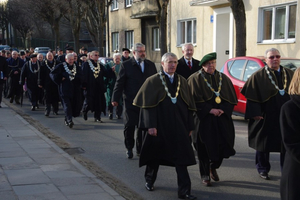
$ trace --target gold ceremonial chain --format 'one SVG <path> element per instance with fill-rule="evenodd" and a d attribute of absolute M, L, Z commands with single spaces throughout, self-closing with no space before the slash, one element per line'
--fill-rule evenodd
<path fill-rule="evenodd" d="M 97 67 L 94 67 L 93 63 L 89 60 L 88 61 L 91 71 L 92 70 L 94 74 L 95 79 L 96 78 L 98 77 L 101 70 L 100 66 L 99 61 L 95 62 L 97 63 Z"/>
<path fill-rule="evenodd" d="M 219 74 L 220 77 L 219 80 L 220 78 L 219 85 L 217 93 L 212 87 L 210 83 L 208 83 L 208 82 L 201 70 L 200 68 L 199 72 L 209 88 L 210 88 L 211 91 L 214 92 L 216 96 L 215 101 L 218 105 L 219 104 L 221 103 L 221 99 L 220 96 L 219 98 L 221 89 L 222 83 L 222 74 L 220 71 Z"/>
<path fill-rule="evenodd" d="M 52 70 L 54 69 L 56 65 L 56 61 L 54 59 L 53 63 L 54 61 L 52 69 L 48 64 L 48 61 L 46 60 L 45 59 L 45 63 L 47 67 L 50 71 L 54 71 Z"/>
<path fill-rule="evenodd" d="M 36 62 L 38 67 L 37 71 L 36 69 L 32 70 L 32 63 L 33 62 L 29 61 L 29 68 L 32 73 L 37 73 L 40 69 L 39 62 L 38 61 Z"/>
<path fill-rule="evenodd" d="M 281 91 L 279 88 L 276 84 L 274 80 L 272 78 L 272 76 L 271 76 L 267 66 L 265 66 L 266 73 L 267 73 L 269 78 L 271 82 L 279 92 L 281 96 L 282 94 L 282 97 L 285 93 L 285 89 L 287 84 L 287 77 L 285 69 L 283 67 L 283 71 L 282 69 L 284 76 L 284 87 Z"/>
<path fill-rule="evenodd" d="M 71 81 L 75 78 L 76 72 L 76 67 L 74 63 L 73 65 L 73 69 L 71 70 L 69 69 L 65 61 L 63 64 L 65 71 L 69 74 L 69 78 Z"/>
<path fill-rule="evenodd" d="M 174 98 L 173 96 L 172 98 L 171 94 L 170 94 L 167 86 L 163 76 L 162 77 L 162 73 L 161 71 L 159 72 L 160 78 L 161 80 L 165 90 L 166 91 L 168 96 L 170 97 L 173 104 L 176 104 L 178 95 L 179 94 L 180 84 L 180 79 L 178 76 L 178 83 L 177 90 Z"/>

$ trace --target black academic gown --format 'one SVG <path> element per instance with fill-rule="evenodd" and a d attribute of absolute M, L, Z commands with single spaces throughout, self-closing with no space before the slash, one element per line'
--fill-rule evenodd
<path fill-rule="evenodd" d="M 97 78 L 94 76 L 94 72 L 91 70 L 89 62 L 84 62 L 84 63 L 82 67 L 83 81 L 83 88 L 87 88 L 84 91 L 84 96 L 85 98 L 83 108 L 82 110 L 86 112 L 89 110 L 93 111 L 91 112 L 96 112 L 100 115 L 102 111 L 103 112 L 105 116 L 106 112 L 106 102 L 104 94 L 106 92 L 106 88 L 104 82 L 104 77 L 111 77 L 115 76 L 115 75 L 111 69 L 106 69 L 100 62 L 100 71 Z M 91 61 L 94 67 L 97 67 L 97 64 L 93 61 Z M 96 117 L 98 118 L 101 116 Z"/>
<path fill-rule="evenodd" d="M 29 61 L 24 64 L 24 65 L 21 72 L 21 85 L 24 85 L 25 83 L 25 77 L 26 79 L 26 80 L 28 95 L 30 101 L 32 105 L 33 106 L 37 106 L 39 98 L 39 93 L 40 89 L 38 86 L 38 75 L 41 67 L 38 63 L 38 61 L 35 63 L 34 64 L 30 61 Z"/>
<path fill-rule="evenodd" d="M 300 123 L 300 95 L 291 95 L 291 100 L 287 102 L 283 105 L 281 109 L 280 120 L 281 130 L 283 143 L 285 147 L 286 151 L 284 164 L 283 166 L 281 179 L 280 184 L 280 188 L 281 200 L 296 200 L 300 199 L 300 192 L 299 188 L 300 180 Z"/>
<path fill-rule="evenodd" d="M 194 129 L 193 118 L 192 114 L 195 110 L 195 106 L 193 101 L 185 79 L 180 76 L 181 85 L 179 95 L 178 95 L 176 104 L 172 103 L 170 98 L 167 96 L 158 74 L 156 74 L 148 78 L 139 91 L 134 101 L 134 105 L 141 107 L 140 121 L 139 126 L 142 128 L 157 128 L 157 137 L 146 134 L 141 151 L 139 166 L 148 165 L 154 163 L 158 163 L 159 165 L 174 166 L 180 165 L 187 166 L 196 164 L 195 158 L 189 137 L 189 132 Z M 172 85 L 167 75 L 165 79 L 167 83 L 171 96 L 174 97 L 177 89 L 178 77 L 176 74 Z M 154 100 L 149 101 L 150 98 Z"/>
<path fill-rule="evenodd" d="M 280 129 L 279 118 L 281 106 L 290 99 L 290 98 L 287 92 L 293 73 L 290 69 L 285 69 L 287 74 L 287 82 L 285 94 L 282 96 L 271 82 L 267 75 L 264 68 L 262 68 L 253 74 L 246 82 L 241 92 L 247 99 L 246 111 L 245 115 L 245 119 L 249 119 L 248 128 L 248 142 L 250 147 L 258 151 L 263 152 L 281 152 L 282 148 L 282 141 Z M 273 79 L 278 86 L 277 79 L 273 71 L 268 68 Z M 263 119 L 259 120 L 254 120 L 253 117 L 262 115 Z M 282 72 L 282 66 L 281 68 L 281 81 L 284 82 L 284 76 Z M 281 89 L 284 86 L 280 86 Z"/>
<path fill-rule="evenodd" d="M 207 85 L 200 73 L 195 73 L 188 78 L 188 83 L 191 89 L 191 92 L 195 100 L 196 105 L 197 109 L 197 116 L 200 120 L 199 129 L 194 142 L 196 142 L 198 137 L 200 137 L 200 141 L 204 144 L 207 150 L 208 154 L 210 160 L 215 161 L 219 161 L 225 158 L 235 155 L 234 145 L 235 135 L 235 131 L 233 122 L 231 117 L 234 106 L 237 104 L 237 100 L 235 92 L 232 84 L 229 78 L 224 74 L 222 74 L 222 85 L 220 93 L 221 103 L 217 104 L 215 101 L 216 96 L 210 89 Z M 207 80 L 216 91 L 218 91 L 219 81 L 219 73 L 216 69 L 215 75 L 211 75 L 201 70 Z M 213 115 L 209 113 L 212 108 L 224 110 L 224 113 L 219 117 Z"/>
<path fill-rule="evenodd" d="M 73 117 L 78 117 L 80 114 L 83 102 L 81 93 L 82 77 L 82 71 L 80 67 L 75 65 L 76 69 L 76 74 L 74 79 L 72 81 L 69 77 L 69 75 L 67 72 L 64 67 L 64 64 L 66 64 L 69 69 L 73 69 L 73 65 L 71 66 L 64 62 L 64 63 L 62 63 L 58 64 L 52 72 L 50 72 L 50 77 L 59 87 L 59 94 L 62 99 L 66 98 L 70 100 L 72 106 L 71 107 L 71 112 Z M 63 76 L 66 79 L 62 80 Z M 65 106 L 64 109 L 66 109 Z"/>
<path fill-rule="evenodd" d="M 50 73 L 55 67 L 59 62 L 55 60 L 54 60 L 51 62 L 47 60 L 44 60 L 42 64 L 39 76 L 38 84 L 42 86 L 44 90 L 44 98 L 46 105 L 51 104 L 55 107 L 57 103 L 58 105 L 59 99 L 58 86 L 56 85 L 50 77 Z"/>
<path fill-rule="evenodd" d="M 7 59 L 8 69 L 8 76 L 7 85 L 8 89 L 7 94 L 7 98 L 10 98 L 15 96 L 15 94 L 18 98 L 21 95 L 22 91 L 22 87 L 19 83 L 21 70 L 24 64 L 24 62 L 22 59 L 18 58 L 16 60 L 12 58 L 8 58 L 10 59 Z M 19 74 L 14 74 L 15 72 L 16 70 L 18 73 Z"/>

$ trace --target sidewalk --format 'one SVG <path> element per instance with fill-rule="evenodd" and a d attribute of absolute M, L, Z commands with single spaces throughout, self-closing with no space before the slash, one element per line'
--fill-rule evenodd
<path fill-rule="evenodd" d="M 0 108 L 0 199 L 11 200 L 51 200 L 123 200 L 125 199 L 107 185 L 98 179 L 75 160 L 31 125 L 2 102 L 2 108 Z"/>

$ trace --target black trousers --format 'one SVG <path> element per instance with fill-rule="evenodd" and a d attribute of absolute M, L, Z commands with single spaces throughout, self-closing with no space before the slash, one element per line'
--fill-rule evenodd
<path fill-rule="evenodd" d="M 72 107 L 71 98 L 65 97 L 61 97 L 62 104 L 65 115 L 65 118 L 67 122 L 71 122 L 72 120 Z"/>
<path fill-rule="evenodd" d="M 178 195 L 180 196 L 190 194 L 191 188 L 191 182 L 189 174 L 187 168 L 187 166 L 179 165 L 177 165 L 175 166 L 177 175 Z M 146 166 L 145 177 L 146 182 L 154 185 L 154 184 L 156 180 L 159 167 L 159 166 L 158 162 L 153 162 L 155 163 L 149 164 Z"/>
<path fill-rule="evenodd" d="M 124 129 L 124 140 L 125 146 L 127 150 L 132 150 L 134 146 L 135 140 L 134 138 L 135 126 L 125 126 Z M 137 153 L 140 153 L 144 136 L 146 133 L 147 129 L 142 129 L 138 128 L 137 130 L 136 145 L 136 149 Z"/>
<path fill-rule="evenodd" d="M 0 104 L 1 106 L 2 98 L 3 90 L 4 84 L 2 83 L 0 83 Z"/>
<path fill-rule="evenodd" d="M 122 115 L 123 110 L 123 106 L 119 104 L 116 108 L 116 115 L 121 117 Z M 114 108 L 111 104 L 109 105 L 108 106 L 108 110 L 109 114 L 113 114 L 113 110 Z"/>
<path fill-rule="evenodd" d="M 194 146 L 197 151 L 198 158 L 199 162 L 199 169 L 201 177 L 209 177 L 209 181 L 210 179 L 210 169 L 217 169 L 221 166 L 223 159 L 224 158 L 219 158 L 219 160 L 215 161 L 210 160 L 206 147 L 206 145 L 201 141 L 199 135 L 197 138 L 197 143 L 194 143 Z"/>

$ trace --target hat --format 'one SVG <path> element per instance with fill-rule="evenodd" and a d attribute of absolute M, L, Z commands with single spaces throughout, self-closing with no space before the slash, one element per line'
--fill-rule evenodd
<path fill-rule="evenodd" d="M 204 65 L 207 61 L 214 60 L 218 57 L 217 56 L 216 52 L 211 52 L 213 53 L 210 53 L 204 56 L 201 60 L 199 64 L 199 66 L 200 66 Z"/>
<path fill-rule="evenodd" d="M 57 49 L 57 53 L 59 51 L 64 51 L 62 49 L 58 48 Z"/>
<path fill-rule="evenodd" d="M 86 51 L 88 51 L 86 47 L 82 47 L 81 50 Z"/>
<path fill-rule="evenodd" d="M 20 55 L 22 56 L 26 54 L 25 53 L 24 51 L 20 51 Z"/>
<path fill-rule="evenodd" d="M 71 46 L 69 46 L 65 48 L 65 50 L 74 51 L 74 48 Z"/>
<path fill-rule="evenodd" d="M 124 51 L 128 51 L 130 54 L 130 50 L 127 48 L 122 48 L 122 53 Z"/>
<path fill-rule="evenodd" d="M 37 57 L 37 54 L 32 54 L 31 53 L 30 58 L 34 58 Z"/>

